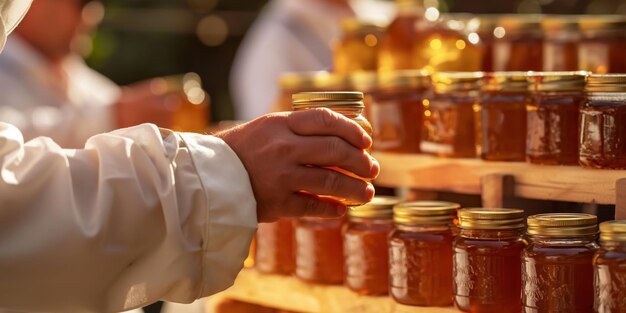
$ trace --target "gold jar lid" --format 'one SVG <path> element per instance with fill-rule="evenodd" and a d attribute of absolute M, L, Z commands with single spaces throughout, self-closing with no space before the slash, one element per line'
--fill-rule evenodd
<path fill-rule="evenodd" d="M 279 76 L 279 85 L 282 90 L 297 91 L 311 91 L 315 89 L 315 83 L 316 77 L 329 75 L 329 73 L 324 71 L 315 71 L 311 72 L 290 72 L 284 73 Z"/>
<path fill-rule="evenodd" d="M 578 15 L 546 15 L 541 21 L 541 26 L 544 31 L 549 32 L 562 32 L 579 31 L 579 22 L 582 16 Z"/>
<path fill-rule="evenodd" d="M 481 88 L 485 74 L 484 72 L 439 72 L 433 74 L 431 77 L 434 90 L 438 93 L 445 93 L 463 91 L 477 91 Z"/>
<path fill-rule="evenodd" d="M 484 80 L 485 81 L 482 87 L 482 91 L 489 91 L 512 92 L 527 92 L 529 84 L 527 77 L 528 77 L 527 72 L 495 72 L 491 73 L 486 73 Z"/>
<path fill-rule="evenodd" d="M 352 73 L 349 77 L 350 83 L 350 87 L 356 90 L 363 92 L 369 92 L 376 89 L 378 85 L 378 76 L 377 72 L 373 71 L 359 71 Z"/>
<path fill-rule="evenodd" d="M 527 33 L 541 35 L 542 28 L 541 21 L 543 16 L 539 14 L 507 14 L 500 16 L 497 23 L 499 27 L 503 27 L 505 34 L 525 34 Z"/>
<path fill-rule="evenodd" d="M 399 224 L 411 225 L 440 224 L 452 224 L 457 212 L 460 208 L 460 205 L 456 203 L 440 201 L 414 201 L 412 202 L 407 202 L 396 205 L 393 210 L 394 216 L 394 221 Z"/>
<path fill-rule="evenodd" d="M 586 78 L 589 74 L 589 72 L 583 71 L 577 71 L 573 72 L 528 72 L 527 79 L 529 83 L 529 90 L 534 92 L 543 91 L 584 91 Z"/>
<path fill-rule="evenodd" d="M 548 214 L 541 214 L 530 216 L 527 220 L 528 227 L 527 231 L 529 235 L 550 236 L 595 235 L 598 231 L 597 219 L 596 215 L 576 213 L 550 213 Z"/>
<path fill-rule="evenodd" d="M 490 230 L 509 230 L 520 229 L 524 227 L 524 211 L 519 209 L 498 209 L 476 208 L 461 209 L 458 214 L 459 220 L 459 227 L 463 229 Z"/>
<path fill-rule="evenodd" d="M 626 220 L 618 220 L 616 221 L 611 221 L 605 222 L 600 224 L 600 241 L 626 241 Z"/>
<path fill-rule="evenodd" d="M 367 32 L 371 33 L 384 31 L 385 27 L 383 23 L 376 21 L 369 20 L 365 20 L 353 17 L 349 17 L 344 19 L 340 22 L 341 28 L 344 33 L 354 33 Z"/>
<path fill-rule="evenodd" d="M 626 92 L 626 74 L 592 74 L 587 77 L 587 82 L 585 90 L 587 92 Z"/>
<path fill-rule="evenodd" d="M 381 196 L 377 196 L 372 199 L 372 201 L 366 204 L 361 206 L 351 207 L 348 210 L 348 216 L 353 217 L 361 218 L 378 219 L 391 219 L 393 216 L 393 212 L 394 206 L 398 204 L 401 201 L 395 197 Z"/>
<path fill-rule="evenodd" d="M 293 109 L 321 107 L 339 107 L 362 108 L 364 107 L 363 98 L 364 97 L 362 92 L 344 91 L 346 92 L 309 92 L 297 93 L 292 95 Z"/>
<path fill-rule="evenodd" d="M 626 30 L 626 16 L 622 15 L 580 15 L 579 26 L 580 30 L 588 34 L 592 34 L 596 32 L 617 31 L 622 31 Z"/>
<path fill-rule="evenodd" d="M 427 71 L 421 70 L 399 70 L 395 71 L 383 72 L 379 74 L 378 81 L 378 87 L 382 89 L 426 89 L 430 87 L 431 83 L 430 77 Z"/>

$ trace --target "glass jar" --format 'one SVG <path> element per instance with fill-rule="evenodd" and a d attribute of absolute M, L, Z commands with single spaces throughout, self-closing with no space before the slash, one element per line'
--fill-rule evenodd
<path fill-rule="evenodd" d="M 293 274 L 295 267 L 295 235 L 293 223 L 293 219 L 284 218 L 272 223 L 259 223 L 256 237 L 256 268 L 259 272 L 273 274 L 289 275 Z"/>
<path fill-rule="evenodd" d="M 595 312 L 602 313 L 626 313 L 626 220 L 604 222 L 600 226 L 600 248 L 596 253 L 594 260 L 594 272 L 595 300 L 594 304 Z"/>
<path fill-rule="evenodd" d="M 420 201 L 400 204 L 394 208 L 394 216 L 395 228 L 389 237 L 390 279 L 389 291 L 395 301 L 402 304 L 420 306 L 449 306 L 453 303 L 452 294 L 452 244 L 454 237 L 454 228 L 453 221 L 460 206 L 454 203 L 434 201 Z"/>
<path fill-rule="evenodd" d="M 606 74 L 604 75 L 590 75 L 587 79 L 587 84 L 586 88 L 587 100 L 581 112 L 581 128 L 579 157 L 581 165 L 594 168 L 626 169 L 626 74 Z"/>
<path fill-rule="evenodd" d="M 479 70 L 486 72 L 491 72 L 495 69 L 493 65 L 494 59 L 494 48 L 495 40 L 494 31 L 497 26 L 498 15 L 492 14 L 481 14 L 467 22 L 468 40 L 475 44 L 477 43 L 482 49 L 482 68 Z"/>
<path fill-rule="evenodd" d="M 463 209 L 459 211 L 460 235 L 454 242 L 453 268 L 455 304 L 463 312 L 492 312 L 496 313 L 505 312 L 521 312 L 521 253 L 527 245 L 523 239 L 524 224 L 523 211 L 515 209 Z"/>
<path fill-rule="evenodd" d="M 524 161 L 526 157 L 526 146 L 527 128 L 526 105 L 528 98 L 527 72 L 496 72 L 488 74 L 482 87 L 482 91 L 479 101 L 479 109 L 477 121 L 478 151 L 483 159 L 491 161 Z"/>
<path fill-rule="evenodd" d="M 587 16 L 589 15 L 580 17 L 579 25 L 582 35 L 582 39 L 579 45 L 579 69 L 589 71 L 596 74 L 617 73 L 626 73 L 626 32 L 626 17 L 622 15 L 607 15 Z"/>
<path fill-rule="evenodd" d="M 480 72 L 461 72 L 447 73 L 434 73 L 432 77 L 433 89 L 433 95 L 423 101 L 424 107 L 424 123 L 422 136 L 421 149 L 423 153 L 435 155 L 441 157 L 464 158 L 471 158 L 476 157 L 475 118 L 476 101 L 480 90 L 484 73 Z"/>
<path fill-rule="evenodd" d="M 527 221 L 529 246 L 525 249 L 522 255 L 523 269 L 522 274 L 523 288 L 522 299 L 525 312 L 531 313 L 542 312 L 575 313 L 580 312 L 593 312 L 593 268 L 592 263 L 593 257 L 598 247 L 595 242 L 598 230 L 596 215 L 582 214 L 558 213 L 560 214 L 540 214 L 529 217 Z"/>
<path fill-rule="evenodd" d="M 359 92 L 308 92 L 302 93 L 294 94 L 292 98 L 293 102 L 293 110 L 296 111 L 318 108 L 328 108 L 349 118 L 357 123 L 372 137 L 372 127 L 368 120 L 364 118 L 362 114 L 364 109 L 363 98 L 363 93 Z M 323 195 L 318 195 L 323 198 L 329 198 L 342 203 L 348 206 L 355 206 L 365 204 L 346 199 L 342 199 L 331 196 Z M 358 179 L 367 180 L 343 169 L 332 167 L 332 169 Z"/>
<path fill-rule="evenodd" d="M 414 70 L 400 70 L 402 71 L 384 72 L 379 75 L 377 88 L 372 94 L 372 102 L 369 108 L 368 118 L 371 122 L 374 130 L 374 137 L 373 150 L 378 151 L 402 153 L 420 153 L 420 148 L 424 108 L 422 102 L 430 88 L 430 78 L 426 72 Z"/>
<path fill-rule="evenodd" d="M 356 18 L 349 18 L 341 21 L 341 26 L 343 34 L 337 43 L 334 48 L 334 72 L 339 73 L 348 74 L 357 71 L 373 71 L 377 70 L 377 59 L 378 45 L 385 29 L 377 23 L 360 20 Z"/>
<path fill-rule="evenodd" d="M 584 93 L 585 78 L 588 72 L 533 72 L 528 75 L 530 97 L 527 107 L 527 119 L 528 129 L 526 145 L 526 158 L 528 162 L 536 164 L 561 165 L 578 165 L 579 121 L 579 114 L 585 100 Z"/>
<path fill-rule="evenodd" d="M 543 58 L 543 71 L 574 71 L 578 70 L 578 43 L 580 40 L 580 33 L 578 27 L 579 16 L 552 15 L 544 17 L 541 22 L 541 26 L 545 35 Z"/>
<path fill-rule="evenodd" d="M 365 295 L 388 295 L 389 269 L 388 236 L 393 228 L 393 206 L 399 202 L 398 198 L 388 197 L 376 197 L 369 203 L 359 207 L 353 207 L 348 210 L 348 221 L 344 226 L 343 235 L 345 262 L 345 285 L 354 292 Z"/>
<path fill-rule="evenodd" d="M 543 38 L 541 26 L 541 17 L 537 15 L 520 15 L 505 15 L 500 18 L 498 22 L 498 26 L 494 30 L 494 35 L 496 38 L 494 56 L 494 71 L 541 71 L 543 68 Z"/>
<path fill-rule="evenodd" d="M 322 284 L 342 284 L 344 276 L 344 255 L 342 237 L 342 228 L 345 218 L 334 218 L 330 219 L 318 218 L 301 218 L 297 220 L 295 228 L 296 240 L 296 267 L 295 272 L 297 277 L 302 280 L 308 282 Z"/>
<path fill-rule="evenodd" d="M 423 7 L 421 1 L 417 0 L 395 0 L 397 9 L 397 15 L 388 27 L 384 34 L 379 47 L 378 58 L 378 70 L 382 72 L 407 69 L 413 69 L 412 58 L 412 49 L 414 42 L 418 39 L 420 35 L 415 25 L 419 22 L 423 21 Z"/>

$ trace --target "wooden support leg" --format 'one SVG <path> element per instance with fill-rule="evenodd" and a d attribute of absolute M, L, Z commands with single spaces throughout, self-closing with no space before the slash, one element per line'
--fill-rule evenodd
<path fill-rule="evenodd" d="M 626 178 L 622 178 L 616 182 L 616 201 L 615 218 L 618 219 L 622 219 L 622 220 L 626 219 Z"/>
<path fill-rule="evenodd" d="M 504 174 L 492 174 L 481 177 L 482 197 L 482 203 L 484 208 L 502 208 L 506 207 L 505 202 L 506 198 L 514 196 L 515 181 L 513 176 Z"/>

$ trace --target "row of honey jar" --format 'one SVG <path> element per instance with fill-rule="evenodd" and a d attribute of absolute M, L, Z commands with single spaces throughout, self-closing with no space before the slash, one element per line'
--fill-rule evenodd
<path fill-rule="evenodd" d="M 454 303 L 458 309 L 467 312 L 626 312 L 626 221 L 613 221 L 600 224 L 600 246 L 596 243 L 598 228 L 596 216 L 587 214 L 540 214 L 524 219 L 524 211 L 515 209 L 460 209 L 458 204 L 443 202 L 417 202 L 399 203 L 393 198 L 377 197 L 371 204 L 350 208 L 347 219 L 326 219 L 304 218 L 297 220 L 284 219 L 270 224 L 261 224 L 257 234 L 256 267 L 259 272 L 288 275 L 294 274 L 306 282 L 325 284 L 344 284 L 350 289 L 362 295 L 390 295 L 399 303 L 416 306 L 448 306 Z"/>
<path fill-rule="evenodd" d="M 535 15 L 522 14 L 476 15 L 468 13 L 440 14 L 436 8 L 425 9 L 419 0 L 397 0 L 398 14 L 388 27 L 369 21 L 349 19 L 342 22 L 343 34 L 335 46 L 333 71 L 340 73 L 371 70 L 388 71 L 407 69 L 422 69 L 430 71 L 567 71 L 584 70 L 596 73 L 611 73 L 626 72 L 626 18 L 622 15 Z"/>
<path fill-rule="evenodd" d="M 492 161 L 528 161 L 535 164 L 566 165 L 581 164 L 588 167 L 621 169 L 626 167 L 626 74 L 590 74 L 586 72 L 441 72 L 430 75 L 423 71 L 405 70 L 384 73 L 368 72 L 356 73 L 349 76 L 329 73 L 293 73 L 282 76 L 283 95 L 277 105 L 277 110 L 292 110 L 292 93 L 316 91 L 358 90 L 365 93 L 364 115 L 372 124 L 374 142 L 373 151 L 404 153 L 422 153 L 451 158 L 481 158 Z"/>

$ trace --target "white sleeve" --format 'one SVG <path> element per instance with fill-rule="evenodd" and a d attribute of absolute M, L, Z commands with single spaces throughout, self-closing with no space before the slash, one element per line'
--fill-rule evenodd
<path fill-rule="evenodd" d="M 84 150 L 63 150 L 48 138 L 39 138 L 24 144 L 20 132 L 11 125 L 0 123 L 0 307 L 15 309 L 54 312 L 108 312 L 128 310 L 160 299 L 176 302 L 190 302 L 229 287 L 241 268 L 256 226 L 256 204 L 245 168 L 232 150 L 222 141 L 214 137 L 170 132 L 148 124 L 92 137 Z"/>

